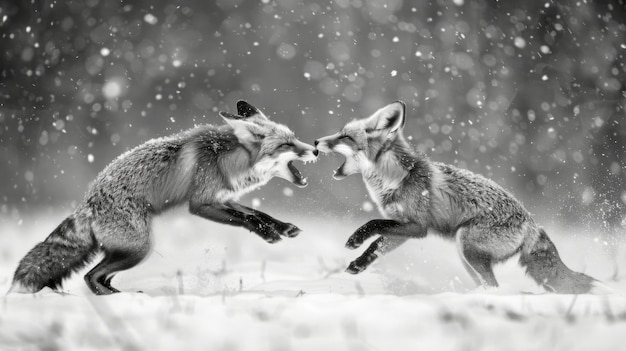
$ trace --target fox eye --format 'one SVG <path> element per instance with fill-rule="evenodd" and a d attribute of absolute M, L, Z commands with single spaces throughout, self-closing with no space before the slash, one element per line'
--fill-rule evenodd
<path fill-rule="evenodd" d="M 280 145 L 276 148 L 282 150 L 286 150 L 292 148 L 293 146 L 293 144 L 289 143 L 284 143 Z"/>
<path fill-rule="evenodd" d="M 351 136 L 347 135 L 343 135 L 339 137 L 339 140 L 346 140 L 346 139 L 352 142 L 356 142 L 354 140 Z"/>

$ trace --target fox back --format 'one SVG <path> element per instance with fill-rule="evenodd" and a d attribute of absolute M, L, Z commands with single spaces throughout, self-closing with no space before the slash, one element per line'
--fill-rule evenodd
<path fill-rule="evenodd" d="M 514 197 L 496 183 L 478 174 L 449 165 L 433 162 L 424 154 L 414 151 L 404 137 L 402 131 L 405 121 L 403 104 L 398 102 L 376 112 L 369 118 L 357 120 L 347 123 L 339 133 L 319 139 L 317 147 L 322 151 L 332 151 L 343 155 L 347 159 L 335 172 L 335 179 L 342 179 L 351 174 L 361 173 L 371 197 L 384 217 L 404 221 L 418 221 L 445 234 L 452 234 L 462 224 L 478 216 L 485 216 L 491 223 L 503 222 L 513 214 L 529 219 L 530 215 Z"/>
<path fill-rule="evenodd" d="M 100 173 L 86 195 L 86 203 L 93 207 L 111 210 L 113 202 L 118 206 L 144 207 L 147 211 L 157 213 L 190 200 L 205 202 L 223 202 L 237 199 L 242 195 L 265 184 L 273 177 L 282 177 L 300 186 L 306 185 L 306 180 L 288 164 L 305 156 L 304 162 L 313 161 L 312 147 L 297 140 L 293 132 L 283 125 L 274 122 L 261 115 L 255 115 L 245 120 L 238 119 L 233 115 L 221 113 L 228 124 L 220 126 L 204 125 L 166 137 L 151 140 L 119 156 Z"/>

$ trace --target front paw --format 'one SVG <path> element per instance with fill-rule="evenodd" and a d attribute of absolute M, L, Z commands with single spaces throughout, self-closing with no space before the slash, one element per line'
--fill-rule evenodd
<path fill-rule="evenodd" d="M 281 236 L 271 236 L 269 237 L 264 237 L 264 240 L 269 243 L 272 244 L 274 244 L 282 240 L 280 237 Z"/>
<path fill-rule="evenodd" d="M 356 232 L 350 236 L 345 245 L 346 248 L 351 249 L 355 249 L 360 247 L 363 243 L 364 242 L 362 233 L 358 231 Z"/>
<path fill-rule="evenodd" d="M 362 266 L 357 263 L 357 260 L 351 262 L 346 270 L 347 273 L 355 275 L 360 273 L 364 271 L 367 267 L 368 266 Z"/>
<path fill-rule="evenodd" d="M 301 229 L 300 229 L 296 226 L 290 223 L 280 223 L 282 224 L 276 226 L 275 229 L 282 235 L 288 237 L 295 237 L 299 234 L 301 233 Z"/>
<path fill-rule="evenodd" d="M 280 236 L 280 234 L 277 230 L 270 226 L 266 225 L 263 224 L 251 230 L 254 232 L 262 238 L 267 242 L 271 244 L 277 243 L 278 242 L 282 240 Z"/>
<path fill-rule="evenodd" d="M 358 274 L 362 272 L 368 268 L 379 256 L 370 248 L 359 257 L 350 263 L 346 271 L 347 273 L 354 274 Z"/>
<path fill-rule="evenodd" d="M 266 220 L 263 224 L 272 228 L 280 235 L 288 237 L 294 237 L 298 235 L 301 231 L 298 227 L 290 223 L 286 223 L 278 221 L 270 221 Z"/>

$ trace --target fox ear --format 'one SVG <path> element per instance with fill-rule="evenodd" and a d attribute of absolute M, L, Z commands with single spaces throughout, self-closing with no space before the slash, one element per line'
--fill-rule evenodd
<path fill-rule="evenodd" d="M 385 131 L 388 133 L 392 133 L 402 129 L 404 126 L 406 119 L 405 120 L 406 105 L 401 101 L 396 101 L 376 111 L 372 116 L 368 118 L 368 126 L 371 131 Z"/>
<path fill-rule="evenodd" d="M 243 100 L 239 100 L 237 103 L 237 110 L 238 114 L 246 118 L 251 117 L 257 115 L 262 117 L 267 118 L 261 111 L 247 102 Z"/>
<path fill-rule="evenodd" d="M 247 121 L 245 117 L 236 115 L 226 112 L 220 111 L 219 114 L 225 121 L 228 125 L 232 127 L 234 133 L 241 142 L 259 142 L 264 138 L 265 134 L 263 128 L 257 124 Z"/>
<path fill-rule="evenodd" d="M 245 119 L 245 117 L 240 115 L 236 115 L 229 112 L 221 111 L 219 113 L 220 117 L 221 117 L 228 122 L 228 120 L 240 120 Z"/>

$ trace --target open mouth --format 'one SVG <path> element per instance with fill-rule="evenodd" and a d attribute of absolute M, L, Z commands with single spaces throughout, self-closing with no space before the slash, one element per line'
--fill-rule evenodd
<path fill-rule="evenodd" d="M 341 180 L 347 177 L 347 175 L 345 171 L 345 168 L 347 160 L 346 158 L 343 163 L 335 170 L 334 169 L 333 178 L 337 180 Z"/>
<path fill-rule="evenodd" d="M 289 161 L 287 164 L 287 168 L 288 168 L 292 175 L 293 183 L 297 186 L 303 188 L 307 186 L 308 184 L 307 178 L 303 177 L 300 171 L 294 166 L 293 161 Z"/>
<path fill-rule="evenodd" d="M 331 148 L 326 142 L 319 142 L 316 149 L 324 154 L 333 154 L 345 158 L 341 164 L 333 173 L 333 178 L 337 180 L 341 180 L 345 178 L 349 175 L 354 173 L 357 168 L 354 160 L 350 157 L 346 156 L 342 150 L 338 150 L 336 145 Z"/>

